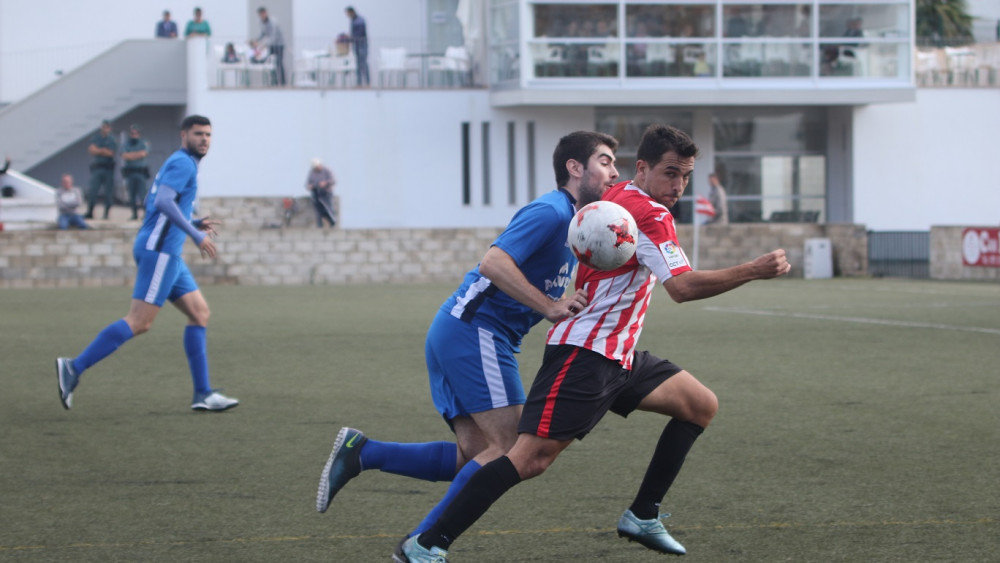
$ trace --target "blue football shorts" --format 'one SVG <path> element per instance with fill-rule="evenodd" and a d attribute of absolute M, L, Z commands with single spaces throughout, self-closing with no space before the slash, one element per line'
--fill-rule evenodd
<path fill-rule="evenodd" d="M 425 357 L 429 375 L 431 394 L 436 408 L 447 421 L 459 417 L 507 406 L 525 404 L 525 395 L 513 347 L 506 339 L 495 334 L 487 328 L 476 326 L 439 311 L 429 329 L 425 345 Z"/>
<path fill-rule="evenodd" d="M 195 280 L 181 257 L 159 252 L 146 250 L 134 250 L 134 256 L 138 269 L 132 298 L 161 307 L 168 299 L 172 302 L 186 294 L 199 289 Z"/>

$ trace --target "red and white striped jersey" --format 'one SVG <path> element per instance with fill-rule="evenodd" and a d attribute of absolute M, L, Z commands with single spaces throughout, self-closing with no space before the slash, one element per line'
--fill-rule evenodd
<path fill-rule="evenodd" d="M 644 322 L 644 317 L 658 279 L 665 280 L 675 275 L 692 270 L 686 256 L 678 243 L 673 218 L 668 209 L 655 201 L 642 190 L 627 181 L 616 185 L 605 193 L 603 199 L 617 203 L 629 211 L 636 221 L 639 233 L 635 255 L 623 267 L 610 271 L 598 271 L 580 264 L 576 283 L 577 289 L 584 288 L 587 294 L 588 306 L 577 314 L 554 325 L 548 332 L 547 343 L 552 345 L 563 344 L 574 345 L 594 351 L 619 362 L 625 369 L 630 369 L 633 356 Z"/>

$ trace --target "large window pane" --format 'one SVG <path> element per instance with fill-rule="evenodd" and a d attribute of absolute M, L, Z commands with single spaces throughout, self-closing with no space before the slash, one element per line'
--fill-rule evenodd
<path fill-rule="evenodd" d="M 568 42 L 570 43 L 530 41 L 529 46 L 535 77 L 614 77 L 618 75 L 620 55 L 620 44 L 616 42 L 602 43 Z"/>
<path fill-rule="evenodd" d="M 583 37 L 581 38 L 618 37 L 617 4 L 534 4 L 534 37 L 566 38 Z"/>
<path fill-rule="evenodd" d="M 725 45 L 724 56 L 724 77 L 806 77 L 811 75 L 812 63 L 812 46 L 805 43 L 731 43 Z"/>
<path fill-rule="evenodd" d="M 520 75 L 519 62 L 520 57 L 518 29 L 518 2 L 509 0 L 492 0 L 489 27 L 491 82 L 496 83 L 518 80 Z"/>
<path fill-rule="evenodd" d="M 723 6 L 724 37 L 730 38 L 745 37 L 809 37 L 811 30 L 811 4 L 752 4 L 736 3 Z"/>
<path fill-rule="evenodd" d="M 907 4 L 843 4 L 821 5 L 819 11 L 819 32 L 821 37 L 864 38 L 904 38 L 909 36 L 909 12 Z"/>
<path fill-rule="evenodd" d="M 820 76 L 838 76 L 884 78 L 907 78 L 910 67 L 908 53 L 910 52 L 908 44 L 900 43 L 820 43 Z"/>
<path fill-rule="evenodd" d="M 633 77 L 715 77 L 716 45 L 712 43 L 687 43 L 679 44 L 663 42 L 651 42 L 647 43 L 629 43 L 626 48 L 627 76 Z"/>
<path fill-rule="evenodd" d="M 823 220 L 825 214 L 826 174 L 825 166 L 826 134 L 825 111 L 813 108 L 789 108 L 775 111 L 742 109 L 719 110 L 713 120 L 716 155 L 715 168 L 728 192 L 730 218 L 732 222 L 813 222 Z"/>
<path fill-rule="evenodd" d="M 635 175 L 635 156 L 643 133 L 649 125 L 662 123 L 672 125 L 686 132 L 690 135 L 693 129 L 693 116 L 689 113 L 661 109 L 629 108 L 598 108 L 596 130 L 614 136 L 619 142 L 619 147 L 616 153 L 616 167 L 620 175 L 620 180 L 629 180 Z"/>
<path fill-rule="evenodd" d="M 820 109 L 809 109 L 789 108 L 785 110 L 756 113 L 740 110 L 727 111 L 721 109 L 714 118 L 715 151 L 744 151 L 749 152 L 788 151 L 799 152 L 808 151 L 825 152 L 826 129 L 825 112 Z"/>
<path fill-rule="evenodd" d="M 707 4 L 703 5 L 684 4 L 680 5 L 662 4 L 664 5 L 626 5 L 626 37 L 632 38 L 655 37 L 683 37 L 706 38 L 715 36 L 715 6 Z"/>

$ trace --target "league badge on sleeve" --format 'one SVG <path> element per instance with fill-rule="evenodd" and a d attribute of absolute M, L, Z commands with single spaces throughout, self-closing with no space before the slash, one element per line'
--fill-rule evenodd
<path fill-rule="evenodd" d="M 667 240 L 660 245 L 660 250 L 664 258 L 669 269 L 672 271 L 678 268 L 689 266 L 687 259 L 681 248 L 672 241 Z"/>

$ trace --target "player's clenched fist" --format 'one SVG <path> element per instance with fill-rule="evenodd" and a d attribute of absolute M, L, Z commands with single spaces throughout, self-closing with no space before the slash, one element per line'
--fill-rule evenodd
<path fill-rule="evenodd" d="M 753 260 L 752 265 L 754 273 L 757 279 L 769 279 L 781 276 L 786 274 L 791 270 L 791 266 L 787 259 L 784 249 L 778 249 L 759 257 Z"/>

